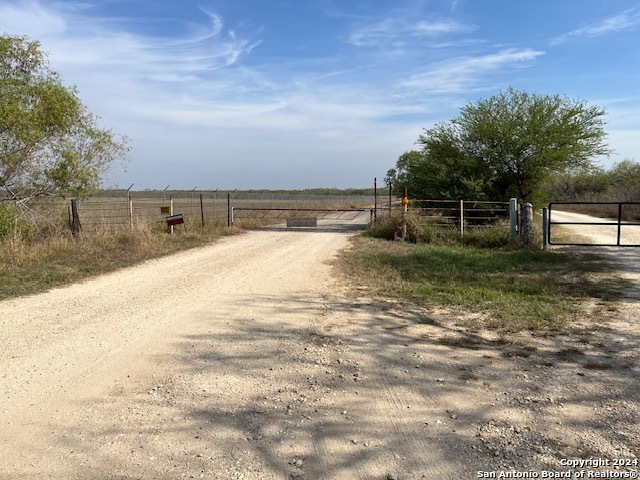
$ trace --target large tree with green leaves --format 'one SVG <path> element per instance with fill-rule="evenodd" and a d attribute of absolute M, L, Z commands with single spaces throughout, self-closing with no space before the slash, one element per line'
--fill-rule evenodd
<path fill-rule="evenodd" d="M 97 118 L 88 111 L 79 98 L 75 88 L 65 86 L 57 73 L 49 67 L 46 54 L 42 51 L 39 43 L 22 36 L 0 35 L 0 189 L 4 194 L 4 199 L 23 201 L 39 197 L 63 194 L 85 195 L 99 187 L 101 176 L 109 164 L 118 159 L 123 159 L 127 152 L 126 139 L 117 136 L 107 129 L 100 128 Z"/>
<path fill-rule="evenodd" d="M 478 199 L 488 198 L 498 200 L 515 196 L 527 202 L 536 199 L 543 181 L 553 174 L 570 170 L 589 168 L 595 156 L 608 155 L 610 151 L 605 142 L 604 120 L 605 110 L 557 95 L 552 96 L 532 94 L 510 88 L 492 97 L 463 107 L 459 116 L 447 123 L 437 124 L 420 135 L 417 143 L 421 146 L 421 161 L 411 163 L 408 169 L 401 156 L 395 172 L 390 172 L 399 183 L 410 182 L 412 190 L 418 190 L 421 196 Z"/>

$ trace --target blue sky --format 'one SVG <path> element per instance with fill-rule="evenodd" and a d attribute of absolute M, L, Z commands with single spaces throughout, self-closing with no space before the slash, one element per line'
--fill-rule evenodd
<path fill-rule="evenodd" d="M 101 118 L 102 125 L 129 137 L 132 150 L 128 163 L 110 170 L 106 184 L 140 188 L 227 188 L 256 189 L 371 186 L 373 176 L 381 179 L 402 153 L 413 148 L 423 129 L 454 118 L 465 104 L 491 96 L 509 87 L 544 94 L 558 94 L 607 109 L 608 143 L 617 153 L 598 162 L 607 167 L 626 158 L 640 160 L 640 6 L 633 0 L 175 0 L 0 0 L 0 32 L 25 35 L 39 41 L 66 84 L 76 85 L 86 106 Z"/>

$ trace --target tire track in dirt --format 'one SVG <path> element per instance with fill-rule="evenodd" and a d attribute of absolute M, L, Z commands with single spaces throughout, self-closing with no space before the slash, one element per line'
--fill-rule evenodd
<path fill-rule="evenodd" d="M 347 241 L 340 233 L 326 234 L 282 232 L 255 232 L 241 237 L 228 238 L 213 246 L 186 252 L 45 294 L 3 302 L 1 306 L 0 337 L 2 342 L 0 388 L 2 398 L 0 446 L 0 474 L 19 475 L 63 471 L 68 465 L 46 452 L 61 451 L 54 438 L 62 424 L 74 424 L 75 408 L 81 403 L 104 396 L 116 382 L 125 382 L 132 371 L 140 381 L 155 374 L 157 357 L 171 352 L 177 336 L 199 331 L 198 318 L 212 311 L 221 311 L 221 317 L 250 320 L 259 314 L 261 308 L 277 306 L 288 310 L 286 295 L 301 292 L 312 300 L 327 288 L 329 266 L 322 263 Z M 34 461 L 35 467 L 23 469 L 25 455 Z M 274 296 L 272 303 L 260 305 L 269 296 Z M 290 310 L 302 310 L 295 303 Z"/>

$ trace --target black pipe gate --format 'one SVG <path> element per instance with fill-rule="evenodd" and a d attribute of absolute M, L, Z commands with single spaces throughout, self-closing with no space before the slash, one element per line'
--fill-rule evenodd
<path fill-rule="evenodd" d="M 623 237 L 623 227 L 637 228 L 637 234 L 635 231 L 633 236 L 640 236 L 640 221 L 635 221 L 623 220 L 623 209 L 628 206 L 639 212 L 634 214 L 640 218 L 640 202 L 551 202 L 548 207 L 547 236 L 549 245 L 568 246 L 577 246 L 640 247 L 640 242 L 636 243 L 622 243 Z M 616 243 L 576 243 L 554 242 L 552 236 L 552 225 L 588 225 L 606 227 L 614 226 L 617 228 L 616 237 Z M 562 210 L 566 213 L 572 213 L 593 216 L 593 210 L 598 210 L 598 206 L 603 210 L 614 210 L 618 214 L 614 217 L 609 216 L 603 217 L 603 221 L 596 222 L 558 221 L 553 221 L 553 214 L 554 207 L 559 205 L 570 206 L 582 205 L 591 207 L 585 213 L 568 210 Z M 556 212 L 560 209 L 555 208 Z"/>

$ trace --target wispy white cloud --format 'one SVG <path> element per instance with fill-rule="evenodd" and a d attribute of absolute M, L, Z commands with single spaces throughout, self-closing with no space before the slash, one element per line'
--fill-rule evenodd
<path fill-rule="evenodd" d="M 349 43 L 359 47 L 386 47 L 401 42 L 407 39 L 432 38 L 448 34 L 470 32 L 475 28 L 471 25 L 464 24 L 453 20 L 420 21 L 410 22 L 404 19 L 399 19 L 389 18 L 380 22 L 374 23 L 358 29 L 349 36 Z"/>
<path fill-rule="evenodd" d="M 233 130 L 298 133 L 304 132 L 317 138 L 325 135 L 349 137 L 346 133 L 378 118 L 403 112 L 403 107 L 381 102 L 377 90 L 361 85 L 344 85 L 340 77 L 355 69 L 283 75 L 276 66 L 248 67 L 241 62 L 261 43 L 256 34 L 247 36 L 229 28 L 222 17 L 215 12 L 203 10 L 202 23 L 188 25 L 181 36 L 157 38 L 136 33 L 134 29 L 124 30 L 123 23 L 109 18 L 91 18 L 92 10 L 64 5 L 59 7 L 32 2 L 12 11 L 12 18 L 20 18 L 10 33 L 21 33 L 21 25 L 33 25 L 36 18 L 47 18 L 42 27 L 26 31 L 29 35 L 42 41 L 44 49 L 50 52 L 52 67 L 61 73 L 63 80 L 77 85 L 83 101 L 109 124 L 134 140 L 171 131 L 212 129 L 228 132 Z M 430 27 L 417 24 L 416 31 L 427 32 Z M 65 29 L 48 27 L 51 25 L 64 25 Z M 337 78 L 333 87 L 327 80 L 332 78 Z"/>
<path fill-rule="evenodd" d="M 455 93 L 479 89 L 488 75 L 500 73 L 527 66 L 544 54 L 544 52 L 531 49 L 506 49 L 496 53 L 474 57 L 460 57 L 435 64 L 427 70 L 419 74 L 414 75 L 406 81 L 401 82 L 400 86 L 416 88 L 423 92 L 426 91 L 434 93 Z"/>
<path fill-rule="evenodd" d="M 201 9 L 206 22 L 186 25 L 187 34 L 177 37 L 150 37 L 124 30 L 121 25 L 126 23 L 126 19 L 100 18 L 91 17 L 91 6 L 72 2 L 46 5 L 35 0 L 26 3 L 0 2 L 0 15 L 3 31 L 13 34 L 25 34 L 43 43 L 43 48 L 52 54 L 52 59 L 62 70 L 78 68 L 84 70 L 112 71 L 117 68 L 124 73 L 148 73 L 149 78 L 173 75 L 202 74 L 234 64 L 258 45 L 259 41 L 240 37 L 226 29 L 223 20 L 217 13 Z"/>
<path fill-rule="evenodd" d="M 619 14 L 588 25 L 577 29 L 563 35 L 556 37 L 550 43 L 555 46 L 563 43 L 572 37 L 595 37 L 607 35 L 630 30 L 640 25 L 640 9 L 634 8 L 625 11 Z"/>
<path fill-rule="evenodd" d="M 67 23 L 63 17 L 55 12 L 42 6 L 37 0 L 28 0 L 25 2 L 5 2 L 0 4 L 0 32 L 26 35 L 37 38 L 47 35 L 63 34 L 67 29 Z"/>
<path fill-rule="evenodd" d="M 482 24 L 482 38 L 476 26 L 455 18 L 473 18 L 464 7 L 471 2 L 451 0 L 437 16 L 426 17 L 416 9 L 444 2 L 404 2 L 412 8 L 401 11 L 402 6 L 372 8 L 361 2 L 357 8 L 341 3 L 345 15 L 328 15 L 313 39 L 287 36 L 281 30 L 274 36 L 275 15 L 284 14 L 275 7 L 259 14 L 265 30 L 254 19 L 230 18 L 210 7 L 197 9 L 196 0 L 184 1 L 184 18 L 176 18 L 174 12 L 163 12 L 160 3 L 152 18 L 141 15 L 128 18 L 110 16 L 103 3 L 115 0 L 0 0 L 0 30 L 14 34 L 26 34 L 41 41 L 43 49 L 50 52 L 51 65 L 67 84 L 77 84 L 82 101 L 111 128 L 132 138 L 133 160 L 129 168 L 134 182 L 151 175 L 194 176 L 200 184 L 205 177 L 220 179 L 221 159 L 232 159 L 229 178 L 242 178 L 247 171 L 256 177 L 253 185 L 268 186 L 271 177 L 285 179 L 288 187 L 309 175 L 310 168 L 328 172 L 326 178 L 313 175 L 312 183 L 334 185 L 334 171 L 345 169 L 348 184 L 366 172 L 386 171 L 401 152 L 411 147 L 424 126 L 450 118 L 478 92 L 492 92 L 514 82 L 513 74 L 527 67 L 526 88 L 536 88 L 538 78 L 551 79 L 540 58 L 546 53 L 510 38 L 508 47 L 500 30 Z M 575 31 L 571 35 L 601 35 L 637 25 L 638 10 L 633 10 Z M 633 101 L 625 115 L 612 108 L 615 130 L 633 132 Z M 319 45 L 330 36 L 344 40 L 290 54 L 296 41 Z M 359 25 L 349 36 L 344 34 L 345 25 Z M 632 136 L 618 135 L 632 147 Z"/>
<path fill-rule="evenodd" d="M 149 110 L 149 105 L 154 105 L 160 112 L 169 112 L 186 97 L 200 99 L 192 103 L 211 105 L 211 97 L 223 98 L 241 82 L 255 77 L 248 72 L 220 73 L 230 67 L 236 67 L 260 42 L 253 35 L 243 36 L 229 30 L 221 16 L 214 12 L 202 9 L 202 21 L 198 23 L 184 23 L 178 34 L 160 37 L 141 34 L 134 28 L 126 20 L 96 16 L 91 5 L 71 2 L 51 3 L 32 1 L 25 3 L 0 1 L 1 26 L 9 34 L 25 34 L 42 42 L 42 48 L 49 53 L 52 68 L 61 74 L 63 81 L 77 85 L 81 97 L 88 107 L 118 129 L 120 124 L 132 125 L 129 119 Z M 134 126 L 122 132 L 134 138 L 138 127 Z M 135 19 L 136 24 L 145 20 Z M 161 118 L 156 113 L 155 120 Z"/>

